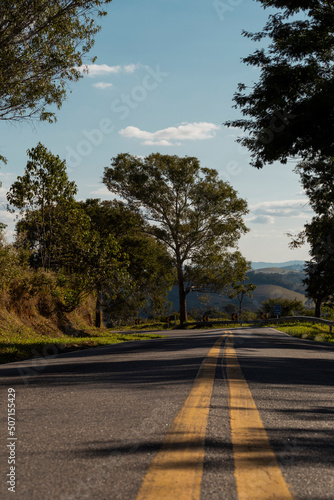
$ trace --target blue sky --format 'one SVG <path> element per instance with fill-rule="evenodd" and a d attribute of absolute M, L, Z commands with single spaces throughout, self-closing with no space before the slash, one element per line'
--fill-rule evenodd
<path fill-rule="evenodd" d="M 234 141 L 241 131 L 225 128 L 222 122 L 239 117 L 239 111 L 233 109 L 233 95 L 240 81 L 249 85 L 257 81 L 258 71 L 241 63 L 241 58 L 255 51 L 256 45 L 241 35 L 242 30 L 257 31 L 264 26 L 269 13 L 254 0 L 218 0 L 206 2 L 198 0 L 141 0 L 113 0 L 108 9 L 108 16 L 102 20 L 102 27 L 91 54 L 98 56 L 88 75 L 70 87 L 71 92 L 57 115 L 58 121 L 53 125 L 38 122 L 12 125 L 0 122 L 0 153 L 7 157 L 8 164 L 0 169 L 1 200 L 5 201 L 6 191 L 18 175 L 22 175 L 27 161 L 26 150 L 41 142 L 54 153 L 67 160 L 69 178 L 77 183 L 79 189 L 78 198 L 98 197 L 102 199 L 113 198 L 101 182 L 104 167 L 110 165 L 110 159 L 120 153 L 128 153 L 145 156 L 153 152 L 198 157 L 202 166 L 217 169 L 223 179 L 229 181 L 242 197 L 248 200 L 250 212 L 246 219 L 250 232 L 240 240 L 240 249 L 248 260 L 277 262 L 308 259 L 308 247 L 290 251 L 286 233 L 297 233 L 313 215 L 300 184 L 298 175 L 293 172 L 294 163 L 270 165 L 260 171 L 249 166 L 249 154 Z M 0 212 L 1 220 L 9 225 L 8 238 L 12 236 L 13 222 L 3 206 Z"/>

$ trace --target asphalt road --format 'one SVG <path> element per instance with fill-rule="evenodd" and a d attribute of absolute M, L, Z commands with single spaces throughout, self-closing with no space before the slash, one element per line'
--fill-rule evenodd
<path fill-rule="evenodd" d="M 0 366 L 1 386 L 0 497 L 28 500 L 60 499 L 133 500 L 149 499 L 234 500 L 284 499 L 313 500 L 334 499 L 334 346 L 295 339 L 271 329 L 245 329 L 227 330 L 171 331 L 167 338 L 127 343 Z M 10 409 L 12 436 L 8 432 L 8 393 Z M 15 482 L 15 493 L 8 490 L 10 478 Z"/>

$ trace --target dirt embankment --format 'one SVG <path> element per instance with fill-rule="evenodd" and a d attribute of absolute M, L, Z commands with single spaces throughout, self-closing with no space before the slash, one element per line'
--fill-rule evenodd
<path fill-rule="evenodd" d="M 76 337 L 90 336 L 90 332 L 93 327 L 93 313 L 95 306 L 94 296 L 89 297 L 78 307 L 72 313 L 65 312 L 58 299 L 51 295 L 42 293 L 32 296 L 26 293 L 19 296 L 14 297 L 7 292 L 3 292 L 0 297 L 0 334 L 4 335 L 30 332 L 35 334 L 55 337 L 61 337 L 65 335 Z"/>

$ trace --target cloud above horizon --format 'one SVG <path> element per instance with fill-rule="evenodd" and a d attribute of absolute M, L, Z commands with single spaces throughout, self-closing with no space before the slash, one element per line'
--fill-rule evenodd
<path fill-rule="evenodd" d="M 92 86 L 98 89 L 103 90 L 108 89 L 106 88 L 111 88 L 114 86 L 110 83 L 102 82 L 96 82 L 98 83 L 94 83 Z"/>
<path fill-rule="evenodd" d="M 93 78 L 112 74 L 129 73 L 127 74 L 133 73 L 139 68 L 144 66 L 139 64 L 135 64 L 121 65 L 110 66 L 106 64 L 92 64 L 88 65 L 84 65 L 74 68 L 83 73 L 85 73 L 88 71 L 87 77 Z"/>
<path fill-rule="evenodd" d="M 275 218 L 271 216 L 267 215 L 258 215 L 258 216 L 248 219 L 247 222 L 250 222 L 254 224 L 274 224 L 275 222 Z"/>
<path fill-rule="evenodd" d="M 300 217 L 304 218 L 307 216 L 312 215 L 313 212 L 308 199 L 304 198 L 305 199 L 291 200 L 269 201 L 263 202 L 250 206 L 251 215 L 254 216 L 248 222 L 256 223 L 273 224 L 275 220 L 275 217 Z"/>
<path fill-rule="evenodd" d="M 103 186 L 91 191 L 90 193 L 91 195 L 106 196 L 110 197 L 111 196 L 115 197 L 114 193 L 113 193 L 105 186 Z"/>
<path fill-rule="evenodd" d="M 180 145 L 180 141 L 193 140 L 204 140 L 212 138 L 215 136 L 215 131 L 221 128 L 218 125 L 206 122 L 198 122 L 188 123 L 186 122 L 176 127 L 170 127 L 153 132 L 145 131 L 133 126 L 129 126 L 119 131 L 119 134 L 124 137 L 140 139 L 143 145 L 153 146 L 167 146 Z"/>

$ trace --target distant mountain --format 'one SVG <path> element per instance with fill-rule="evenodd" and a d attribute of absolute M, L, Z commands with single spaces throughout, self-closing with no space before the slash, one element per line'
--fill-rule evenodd
<path fill-rule="evenodd" d="M 305 263 L 304 261 L 296 260 L 294 261 L 288 261 L 279 263 L 259 262 L 252 262 L 252 269 L 254 270 L 268 268 L 281 268 L 300 271 L 304 271 L 303 270 Z"/>

